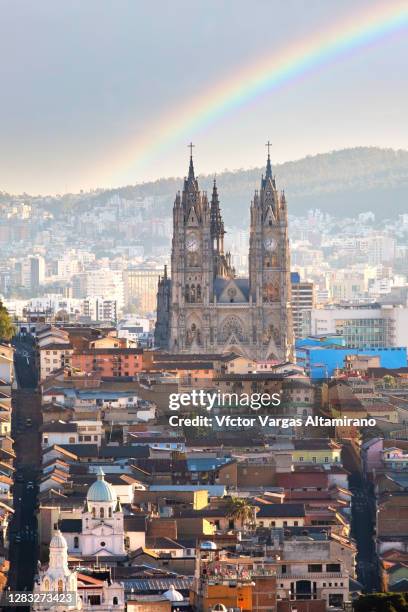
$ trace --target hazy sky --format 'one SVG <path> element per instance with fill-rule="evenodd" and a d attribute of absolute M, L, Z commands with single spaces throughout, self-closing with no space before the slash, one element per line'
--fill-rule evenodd
<path fill-rule="evenodd" d="M 351 0 L 155 0 L 0 0 L 0 107 L 1 125 L 0 148 L 0 189 L 16 193 L 51 193 L 133 183 L 158 177 L 184 174 L 187 170 L 188 140 L 194 140 L 197 171 L 205 173 L 264 164 L 266 141 L 273 141 L 272 158 L 278 162 L 349 146 L 364 145 L 407 148 L 408 134 L 408 40 L 407 31 L 392 35 L 296 79 L 212 121 L 204 127 L 196 126 L 190 132 L 165 142 L 165 147 L 151 150 L 149 160 L 139 163 L 146 137 L 159 141 L 168 117 L 225 80 L 240 73 L 242 67 L 335 25 L 349 14 L 392 1 Z"/>

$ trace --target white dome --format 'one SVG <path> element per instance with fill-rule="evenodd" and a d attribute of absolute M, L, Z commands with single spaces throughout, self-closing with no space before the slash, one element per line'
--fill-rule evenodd
<path fill-rule="evenodd" d="M 67 549 L 67 543 L 64 537 L 59 529 L 55 531 L 50 543 L 50 548 L 56 549 L 57 548 L 63 549 Z"/>
<path fill-rule="evenodd" d="M 227 609 L 225 605 L 221 603 L 217 603 L 212 609 L 213 612 L 227 612 Z"/>
<path fill-rule="evenodd" d="M 117 502 L 117 496 L 115 491 L 113 487 L 109 483 L 105 481 L 103 469 L 99 467 L 97 474 L 97 479 L 90 487 L 87 494 L 87 500 L 90 502 Z"/>
<path fill-rule="evenodd" d="M 170 586 L 169 590 L 164 593 L 163 594 L 163 595 L 167 600 L 172 602 L 183 601 L 184 599 L 183 595 L 175 589 L 174 585 L 170 585 Z"/>

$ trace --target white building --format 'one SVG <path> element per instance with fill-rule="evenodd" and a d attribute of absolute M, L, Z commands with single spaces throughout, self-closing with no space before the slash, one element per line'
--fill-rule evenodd
<path fill-rule="evenodd" d="M 358 348 L 376 348 L 408 346 L 408 307 L 373 304 L 369 306 L 355 307 L 342 307 L 330 306 L 323 308 L 316 308 L 311 311 L 311 335 L 339 334 L 345 337 L 347 346 Z"/>
<path fill-rule="evenodd" d="M 82 303 L 82 312 L 84 316 L 88 317 L 93 321 L 100 321 L 115 322 L 118 317 L 118 303 L 116 299 L 110 299 L 102 297 L 86 297 Z"/>

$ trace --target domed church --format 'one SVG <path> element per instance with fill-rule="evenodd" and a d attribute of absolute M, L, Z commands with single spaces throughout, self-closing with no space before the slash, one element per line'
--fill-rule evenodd
<path fill-rule="evenodd" d="M 79 537 L 79 547 L 81 555 L 86 556 L 99 555 L 103 556 L 118 555 L 125 555 L 124 538 L 124 518 L 120 503 L 113 487 L 106 481 L 103 470 L 99 468 L 97 474 L 97 480 L 89 487 L 84 508 L 82 514 L 82 532 Z"/>

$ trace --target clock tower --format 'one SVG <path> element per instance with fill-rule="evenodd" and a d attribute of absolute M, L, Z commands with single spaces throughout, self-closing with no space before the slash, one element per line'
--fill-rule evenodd
<path fill-rule="evenodd" d="M 257 341 L 267 347 L 268 358 L 288 360 L 292 359 L 292 329 L 290 309 L 290 271 L 288 230 L 286 202 L 284 192 L 277 191 L 270 158 L 270 144 L 268 140 L 267 146 L 268 152 L 265 176 L 262 176 L 260 190 L 255 192 L 250 211 L 249 281 L 249 288 L 252 299 L 257 305 L 255 321 Z"/>
<path fill-rule="evenodd" d="M 210 347 L 210 325 L 208 308 L 214 297 L 214 278 L 220 274 L 226 277 L 233 275 L 228 254 L 224 256 L 223 247 L 224 227 L 219 208 L 218 197 L 215 181 L 211 202 L 208 201 L 206 192 L 201 192 L 195 175 L 192 152 L 194 145 L 190 143 L 190 160 L 188 176 L 184 180 L 183 191 L 177 193 L 173 209 L 173 234 L 171 264 L 170 334 L 169 347 L 176 352 L 186 350 L 201 352 Z"/>
<path fill-rule="evenodd" d="M 293 341 L 290 305 L 290 271 L 286 200 L 283 192 L 278 192 L 273 175 L 268 142 L 268 152 L 265 176 L 262 177 L 260 190 L 256 190 L 250 209 L 249 276 L 238 279 L 231 264 L 231 254 L 224 251 L 224 224 L 221 214 L 217 186 L 215 180 L 210 201 L 205 192 L 200 192 L 194 169 L 192 153 L 193 145 L 190 145 L 190 162 L 188 175 L 184 180 L 183 191 L 177 193 L 173 208 L 173 234 L 171 258 L 171 280 L 166 273 L 159 280 L 157 299 L 158 306 L 155 339 L 155 345 L 173 353 L 212 353 L 235 352 L 252 359 L 272 361 L 278 363 L 293 360 Z"/>

